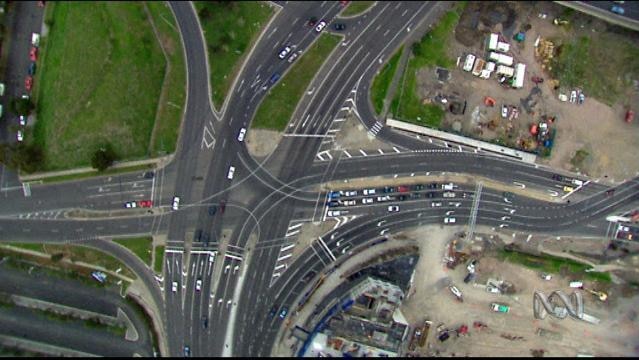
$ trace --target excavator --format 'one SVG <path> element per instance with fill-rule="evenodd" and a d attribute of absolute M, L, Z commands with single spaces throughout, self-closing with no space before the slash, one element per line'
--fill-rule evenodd
<path fill-rule="evenodd" d="M 590 293 L 596 296 L 600 301 L 604 302 L 606 301 L 608 296 L 605 292 L 601 291 L 597 291 L 583 287 L 581 289 Z"/>

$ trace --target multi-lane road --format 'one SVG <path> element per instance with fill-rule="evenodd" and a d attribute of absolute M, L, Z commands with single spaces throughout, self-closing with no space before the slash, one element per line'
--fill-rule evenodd
<path fill-rule="evenodd" d="M 284 76 L 292 65 L 276 56 L 284 44 L 296 45 L 295 50 L 307 50 L 320 35 L 305 23 L 312 16 L 332 24 L 342 9 L 338 1 L 309 2 L 277 2 L 275 15 L 246 59 L 221 109 L 212 109 L 206 50 L 194 7 L 188 2 L 170 2 L 184 46 L 187 68 L 187 103 L 178 148 L 171 163 L 147 177 L 141 172 L 54 185 L 31 185 L 31 196 L 25 198 L 23 189 L 6 190 L 0 209 L 0 240 L 91 242 L 124 260 L 141 277 L 161 312 L 169 355 L 182 356 L 188 346 L 190 356 L 268 356 L 283 322 L 277 316 L 269 316 L 271 309 L 293 308 L 309 283 L 361 246 L 369 246 L 385 234 L 421 224 L 440 223 L 450 210 L 461 225 L 470 219 L 473 200 L 461 193 L 473 194 L 474 186 L 457 188 L 459 207 L 444 198 L 442 207 L 433 207 L 430 198 L 361 205 L 361 196 L 356 198 L 357 206 L 336 208 L 359 217 L 316 241 L 283 270 L 273 273 L 287 232 L 293 220 L 323 220 L 326 213 L 326 193 L 315 190 L 318 183 L 371 176 L 400 177 L 435 175 L 444 172 L 477 175 L 511 185 L 515 183 L 542 192 L 561 191 L 563 183 L 553 179 L 549 169 L 487 154 L 463 151 L 442 150 L 431 143 L 381 128 L 377 137 L 408 151 L 377 156 L 357 157 L 338 156 L 322 163 L 313 161 L 331 126 L 345 106 L 355 107 L 367 129 L 374 128 L 376 120 L 368 100 L 368 88 L 381 65 L 418 27 L 433 23 L 451 4 L 435 2 L 378 2 L 364 15 L 342 21 L 348 25 L 343 38 L 309 86 L 275 151 L 264 160 L 255 160 L 237 137 L 241 128 L 249 129 L 252 117 L 269 90 L 268 80 L 275 72 Z M 477 224 L 498 227 L 505 223 L 509 230 L 605 236 L 605 216 L 639 198 L 639 180 L 632 180 L 618 187 L 612 195 L 606 193 L 609 187 L 590 181 L 572 196 L 573 202 L 550 203 L 519 196 L 506 203 L 501 192 L 485 188 L 480 196 L 476 216 Z M 102 239 L 125 234 L 166 234 L 167 244 L 163 275 L 159 283 L 140 262 L 118 253 L 117 246 Z M 124 201 L 153 199 L 153 209 L 122 209 Z M 170 210 L 174 195 L 181 199 L 178 211 Z M 400 212 L 389 214 L 387 205 L 400 205 Z M 232 180 L 227 177 L 230 166 L 236 168 Z"/>

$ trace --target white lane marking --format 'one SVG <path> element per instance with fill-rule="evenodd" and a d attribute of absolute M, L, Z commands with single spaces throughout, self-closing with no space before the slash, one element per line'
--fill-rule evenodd
<path fill-rule="evenodd" d="M 294 246 L 295 248 L 295 244 L 291 244 L 287 246 L 286 246 L 282 248 L 281 248 L 280 252 L 283 252 L 293 248 Z"/>
<path fill-rule="evenodd" d="M 300 223 L 293 225 L 288 228 L 288 230 L 293 230 L 302 226 L 303 224 L 304 223 Z"/>
<path fill-rule="evenodd" d="M 397 147 L 393 147 L 393 149 L 396 153 L 400 153 L 400 151 Z"/>
<path fill-rule="evenodd" d="M 347 154 L 345 155 L 348 156 L 350 158 L 353 156 L 345 150 L 343 150 L 343 153 Z"/>
<path fill-rule="evenodd" d="M 292 254 L 288 254 L 286 255 L 285 255 L 277 259 L 278 262 L 286 259 L 292 257 Z"/>
<path fill-rule="evenodd" d="M 360 151 L 359 149 L 360 153 L 364 156 L 368 156 L 367 155 L 364 151 L 360 149 Z"/>
<path fill-rule="evenodd" d="M 289 237 L 297 234 L 301 232 L 301 230 L 296 230 L 290 233 L 285 234 L 285 237 Z"/>
<path fill-rule="evenodd" d="M 380 149 L 378 149 L 378 152 L 382 155 L 384 155 L 384 152 Z"/>

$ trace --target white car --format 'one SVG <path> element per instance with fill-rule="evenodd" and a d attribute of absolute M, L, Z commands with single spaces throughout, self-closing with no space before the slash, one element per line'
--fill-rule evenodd
<path fill-rule="evenodd" d="M 172 208 L 174 210 L 178 210 L 179 206 L 180 198 L 177 196 L 176 195 L 173 199 Z"/>
<path fill-rule="evenodd" d="M 461 204 L 461 202 L 449 202 L 448 205 L 451 206 L 459 207 Z"/>
<path fill-rule="evenodd" d="M 363 198 L 362 200 L 362 204 L 369 204 L 373 203 L 373 198 Z"/>
<path fill-rule="evenodd" d="M 571 90 L 570 96 L 570 100 L 569 98 L 570 103 L 575 103 L 577 99 L 577 93 L 574 89 L 572 92 Z"/>
<path fill-rule="evenodd" d="M 347 206 L 351 206 L 356 205 L 356 200 L 346 200 L 342 202 L 342 205 Z"/>
<path fill-rule="evenodd" d="M 280 52 L 278 56 L 280 59 L 284 59 L 288 55 L 291 50 L 291 47 L 289 46 L 285 46 Z"/>
<path fill-rule="evenodd" d="M 442 203 L 440 202 L 432 202 L 431 205 L 433 207 L 441 207 L 442 205 Z"/>
<path fill-rule="evenodd" d="M 460 290 L 456 287 L 452 285 L 450 285 L 449 288 L 452 293 L 458 298 L 462 298 L 462 294 Z"/>
<path fill-rule="evenodd" d="M 246 128 L 241 128 L 238 135 L 237 140 L 241 142 L 244 140 L 246 132 Z"/>
<path fill-rule="evenodd" d="M 341 212 L 339 211 L 328 211 L 327 214 L 327 216 L 340 216 Z"/>
<path fill-rule="evenodd" d="M 452 217 L 447 217 L 444 219 L 444 223 L 447 224 L 454 224 L 456 222 L 456 218 Z"/>
<path fill-rule="evenodd" d="M 319 33 L 320 32 L 325 28 L 326 24 L 327 23 L 323 20 L 321 20 L 317 25 L 315 28 L 315 31 Z"/>
<path fill-rule="evenodd" d="M 24 139 L 22 130 L 18 130 L 17 133 L 17 141 L 22 142 L 23 140 Z"/>
<path fill-rule="evenodd" d="M 386 195 L 387 196 L 381 196 L 377 197 L 377 200 L 378 202 L 389 201 L 391 200 L 390 196 Z"/>
<path fill-rule="evenodd" d="M 340 191 L 339 193 L 343 196 L 357 196 L 357 191 Z"/>
<path fill-rule="evenodd" d="M 24 115 L 20 115 L 19 118 L 19 123 L 21 126 L 25 126 L 26 124 L 26 117 Z"/>
<path fill-rule="evenodd" d="M 490 285 L 486 287 L 486 291 L 491 293 L 495 293 L 499 294 L 500 292 L 499 288 L 490 284 L 492 285 Z"/>
<path fill-rule="evenodd" d="M 201 289 L 202 284 L 202 280 L 201 279 L 197 279 L 195 289 L 196 291 L 200 291 Z"/>
<path fill-rule="evenodd" d="M 512 219 L 508 216 L 505 216 L 501 217 L 501 220 L 506 221 Z"/>
<path fill-rule="evenodd" d="M 178 288 L 178 283 L 175 281 L 173 281 L 172 284 L 172 292 L 177 292 Z"/>
<path fill-rule="evenodd" d="M 399 207 L 397 206 L 388 206 L 388 212 L 399 212 Z"/>
<path fill-rule="evenodd" d="M 230 166 L 228 171 L 227 178 L 228 179 L 230 180 L 233 179 L 234 174 L 235 170 L 235 167 L 231 166 Z"/>
<path fill-rule="evenodd" d="M 291 63 L 298 57 L 301 52 L 302 51 L 297 51 L 299 52 L 296 52 L 292 54 L 289 57 L 287 61 L 290 63 Z"/>
<path fill-rule="evenodd" d="M 452 210 L 448 211 L 447 211 L 445 215 L 450 216 L 448 215 L 453 215 L 454 213 L 454 211 Z"/>
<path fill-rule="evenodd" d="M 126 208 L 135 208 L 137 207 L 137 203 L 134 201 L 130 201 L 132 202 L 126 202 L 125 205 Z"/>
<path fill-rule="evenodd" d="M 209 257 L 209 262 L 212 263 L 214 262 L 215 256 L 216 255 L 211 254 Z"/>
<path fill-rule="evenodd" d="M 443 195 L 443 197 L 448 198 L 453 198 L 457 195 L 453 192 L 444 192 Z"/>
<path fill-rule="evenodd" d="M 507 118 L 508 116 L 508 107 L 506 105 L 502 105 L 501 112 L 502 119 L 503 118 Z"/>
<path fill-rule="evenodd" d="M 363 191 L 363 195 L 374 195 L 376 193 L 375 190 L 376 189 L 364 189 Z"/>

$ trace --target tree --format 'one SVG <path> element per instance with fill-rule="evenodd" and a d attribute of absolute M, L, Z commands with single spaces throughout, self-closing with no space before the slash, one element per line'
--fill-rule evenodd
<path fill-rule="evenodd" d="M 113 149 L 110 143 L 106 143 L 97 150 L 92 157 L 91 162 L 92 166 L 99 171 L 103 171 L 112 165 L 117 158 L 117 155 Z"/>
<path fill-rule="evenodd" d="M 33 103 L 30 98 L 14 98 L 8 103 L 9 111 L 18 115 L 23 115 L 28 116 L 31 112 L 31 111 L 35 109 L 35 105 Z"/>
<path fill-rule="evenodd" d="M 19 169 L 28 173 L 32 173 L 42 169 L 44 162 L 44 153 L 41 147 L 35 144 L 31 144 L 27 145 L 23 143 L 19 143 L 15 148 L 11 149 L 10 159 L 7 164 L 10 168 Z"/>

